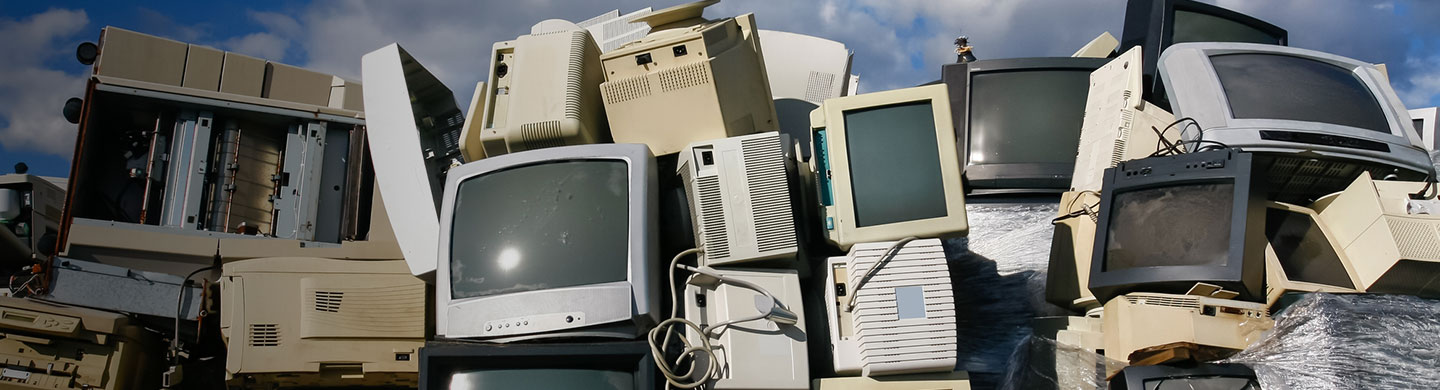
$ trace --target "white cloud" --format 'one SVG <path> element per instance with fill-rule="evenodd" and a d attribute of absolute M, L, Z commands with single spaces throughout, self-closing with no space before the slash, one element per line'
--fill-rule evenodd
<path fill-rule="evenodd" d="M 83 95 L 85 77 L 47 68 L 44 64 L 49 60 L 62 59 L 70 55 L 78 40 L 73 39 L 88 26 L 88 17 L 84 11 L 53 9 L 21 20 L 0 19 L 0 48 L 0 52 L 6 53 L 6 59 L 0 62 L 0 120 L 5 126 L 0 129 L 0 143 L 8 150 L 27 150 L 58 155 L 68 158 L 73 154 L 76 126 L 65 121 L 61 115 L 61 109 L 66 99 Z"/>

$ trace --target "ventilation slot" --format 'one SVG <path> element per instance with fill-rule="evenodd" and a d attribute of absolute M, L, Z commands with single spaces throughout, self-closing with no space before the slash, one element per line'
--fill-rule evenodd
<path fill-rule="evenodd" d="M 584 96 L 583 80 L 585 65 L 585 61 L 591 46 L 586 44 L 590 39 L 588 32 L 584 30 L 572 31 L 569 61 L 565 87 L 567 96 L 571 99 L 563 99 L 565 103 L 564 112 L 564 118 L 578 118 L 580 114 L 580 96 Z"/>
<path fill-rule="evenodd" d="M 1394 237 L 1400 257 L 1408 259 L 1425 260 L 1440 260 L 1440 233 L 1435 225 L 1396 218 L 1387 218 L 1387 223 Z"/>
<path fill-rule="evenodd" d="M 278 324 L 250 324 L 249 331 L 249 345 L 252 347 L 272 347 L 280 345 L 280 333 Z"/>
<path fill-rule="evenodd" d="M 1109 167 L 1115 167 L 1123 160 L 1127 150 L 1128 144 L 1127 144 L 1131 137 L 1133 131 L 1136 131 L 1132 127 L 1133 125 L 1134 111 L 1130 109 L 1121 109 L 1121 121 L 1122 125 L 1119 131 L 1118 137 L 1115 140 Z M 1129 96 L 1129 90 L 1124 93 Z M 1140 129 L 1144 131 L 1149 129 Z"/>
<path fill-rule="evenodd" d="M 754 221 L 757 249 L 762 252 L 790 248 L 795 246 L 795 233 L 787 183 L 784 168 L 784 158 L 778 136 L 743 140 L 742 151 L 744 156 L 746 176 L 751 196 L 752 217 Z"/>
<path fill-rule="evenodd" d="M 699 177 L 696 182 L 703 233 L 705 257 L 711 260 L 720 260 L 729 258 L 730 254 L 727 234 L 725 227 L 724 199 L 716 176 Z"/>
<path fill-rule="evenodd" d="M 339 312 L 344 293 L 342 292 L 316 291 L 314 294 L 314 306 L 316 311 L 325 312 Z"/>
<path fill-rule="evenodd" d="M 661 84 L 661 88 L 662 92 L 669 92 L 700 85 L 710 84 L 709 67 L 707 62 L 698 62 L 692 64 L 670 69 L 663 71 L 658 74 Z"/>
<path fill-rule="evenodd" d="M 527 150 L 531 150 L 549 147 L 563 146 L 563 137 L 560 127 L 560 121 L 547 121 L 523 124 L 520 128 L 520 138 L 521 146 Z"/>
<path fill-rule="evenodd" d="M 651 92 L 651 87 L 648 79 L 644 75 L 606 83 L 602 85 L 604 92 L 606 104 L 615 104 L 650 96 Z"/>
<path fill-rule="evenodd" d="M 814 103 L 820 103 L 827 99 L 832 98 L 832 92 L 836 75 L 824 72 L 810 71 L 804 98 L 807 101 Z"/>
<path fill-rule="evenodd" d="M 1198 300 L 1193 298 L 1161 296 L 1143 295 L 1137 296 L 1126 296 L 1127 301 L 1132 304 L 1141 305 L 1174 307 L 1192 309 L 1199 309 L 1201 305 Z"/>

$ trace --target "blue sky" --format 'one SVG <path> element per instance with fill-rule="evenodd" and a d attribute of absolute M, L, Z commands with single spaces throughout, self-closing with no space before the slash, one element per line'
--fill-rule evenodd
<path fill-rule="evenodd" d="M 0 172 L 8 172 L 16 161 L 25 161 L 35 174 L 67 177 L 76 128 L 59 117 L 64 99 L 82 95 L 87 68 L 74 60 L 74 47 L 83 41 L 94 41 L 103 26 L 110 25 L 262 57 L 358 80 L 361 55 L 397 41 L 451 88 L 463 106 L 487 68 L 490 44 L 528 32 L 530 25 L 550 17 L 578 21 L 614 9 L 627 12 L 645 7 L 663 8 L 681 1 L 587 0 L 468 1 L 460 0 L 387 1 L 348 0 L 315 2 L 265 0 L 245 2 L 199 2 L 155 1 L 139 4 L 94 1 L 0 2 L 0 51 L 9 56 L 0 60 Z M 844 43 L 855 52 L 854 71 L 861 76 L 861 92 L 901 88 L 937 79 L 939 65 L 953 60 L 950 42 L 955 35 L 969 35 L 981 59 L 1066 55 L 1104 31 L 1120 36 L 1125 0 L 830 0 L 810 1 L 726 0 L 706 11 L 709 18 L 753 12 L 761 28 L 815 35 Z M 1204 0 L 1267 20 L 1289 30 L 1292 46 L 1321 50 L 1372 62 L 1387 63 L 1395 90 L 1411 108 L 1440 105 L 1440 22 L 1440 1 Z"/>

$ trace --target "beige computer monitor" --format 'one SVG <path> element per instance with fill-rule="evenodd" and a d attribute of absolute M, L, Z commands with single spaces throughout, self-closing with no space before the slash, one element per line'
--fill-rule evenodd
<path fill-rule="evenodd" d="M 1320 218 L 1334 234 L 1333 238 L 1350 261 L 1359 282 L 1358 289 L 1368 292 L 1379 293 L 1409 294 L 1429 298 L 1440 298 L 1440 283 L 1435 282 L 1440 276 L 1440 214 L 1411 214 L 1407 210 L 1411 193 L 1419 192 L 1425 184 L 1418 182 L 1392 181 L 1376 181 L 1367 173 L 1363 173 L 1342 192 L 1326 196 L 1314 203 Z"/>
<path fill-rule="evenodd" d="M 1119 41 L 1107 31 L 1101 34 L 1073 53 L 1071 57 L 1084 58 L 1105 58 L 1110 56 L 1119 45 Z"/>
<path fill-rule="evenodd" d="M 1110 359 L 1135 363 L 1130 359 L 1133 352 L 1148 348 L 1183 342 L 1205 347 L 1236 351 L 1242 350 L 1260 337 L 1263 332 L 1274 327 L 1264 304 L 1191 295 L 1148 293 L 1132 293 L 1113 298 L 1106 303 L 1102 314 L 1105 356 Z"/>
<path fill-rule="evenodd" d="M 1279 226 L 1267 226 L 1266 233 L 1275 228 L 1277 237 L 1270 238 L 1266 246 L 1266 302 L 1273 312 L 1281 298 L 1288 293 L 1318 292 L 1335 293 L 1358 293 L 1359 280 L 1348 256 L 1342 251 L 1331 230 L 1314 211 L 1308 208 L 1279 202 L 1267 202 L 1267 225 L 1279 222 Z M 1288 214 L 1286 220 L 1278 220 L 1270 217 L 1282 212 Z M 1279 250 L 1275 249 L 1276 240 L 1287 247 Z M 1309 226 L 1302 232 L 1296 230 Z"/>
<path fill-rule="evenodd" d="M 428 320 L 426 283 L 412 275 L 405 261 L 364 261 L 311 258 L 265 258 L 228 263 L 224 266 L 221 281 L 221 331 L 227 346 L 226 377 L 232 383 L 277 385 L 282 387 L 301 386 L 365 386 L 369 385 L 414 386 L 418 384 L 419 349 L 424 345 Z"/>
<path fill-rule="evenodd" d="M 1172 114 L 1143 100 L 1142 57 L 1140 47 L 1135 47 L 1091 73 L 1086 105 L 1071 187 L 1075 191 L 1101 191 L 1104 169 L 1115 167 L 1119 162 L 1145 158 L 1157 151 L 1161 136 L 1155 130 L 1163 130 L 1175 120 Z M 1180 141 L 1181 126 L 1177 125 L 1164 133 L 1165 142 L 1174 143 Z"/>
<path fill-rule="evenodd" d="M 681 5 L 642 16 L 632 21 L 649 23 L 652 31 L 642 39 L 601 55 L 606 80 L 600 87 L 606 114 L 615 143 L 646 143 L 657 156 L 677 153 L 694 142 L 779 130 L 754 15 L 708 20 L 701 17 L 702 8 L 717 2 L 712 0 Z"/>
<path fill-rule="evenodd" d="M 945 85 L 932 85 L 829 99 L 811 113 L 811 129 L 814 136 L 812 166 L 816 171 L 823 215 L 822 225 L 829 241 L 846 250 L 856 243 L 896 240 L 906 237 L 932 238 L 965 235 L 968 231 L 963 188 L 947 89 Z M 893 127 L 894 121 L 877 119 L 872 127 L 849 129 L 860 116 L 846 117 L 856 114 L 904 115 L 908 113 L 923 115 L 917 105 L 928 106 L 930 117 L 897 117 L 888 119 L 914 119 L 915 127 Z M 852 146 L 873 147 L 887 145 L 901 148 L 896 150 L 871 149 L 851 151 Z M 924 175 L 927 182 L 902 180 L 911 174 Z M 904 137 L 906 129 L 915 129 L 914 137 Z M 927 128 L 933 128 L 933 139 L 928 136 Z M 881 111 L 875 109 L 901 109 L 906 111 Z M 911 192 L 910 189 L 923 189 L 927 192 Z M 901 195 L 915 195 L 902 200 Z"/>
<path fill-rule="evenodd" d="M 600 51 L 587 30 L 569 23 L 568 29 L 538 34 L 523 35 L 511 41 L 498 42 L 493 45 L 488 83 L 485 87 L 484 108 L 480 113 L 479 138 L 486 157 L 546 147 L 608 142 L 610 138 L 599 88 L 605 77 L 600 62 Z M 568 24 L 564 21 L 551 20 L 550 24 Z"/>
<path fill-rule="evenodd" d="M 486 82 L 481 81 L 476 84 L 471 101 L 465 114 L 465 118 L 460 137 L 460 151 L 464 161 L 469 162 L 485 158 L 486 156 L 481 140 L 482 131 L 481 126 L 483 113 L 487 104 L 486 97 Z"/>

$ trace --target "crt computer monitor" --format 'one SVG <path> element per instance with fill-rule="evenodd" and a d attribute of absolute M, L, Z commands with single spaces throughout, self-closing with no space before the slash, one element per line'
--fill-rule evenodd
<path fill-rule="evenodd" d="M 932 85 L 830 99 L 811 113 L 812 159 L 823 217 L 821 224 L 831 242 L 846 250 L 855 243 L 895 240 L 911 236 L 927 238 L 965 234 L 968 230 L 961 176 L 950 119 L 949 99 L 945 85 Z"/>
<path fill-rule="evenodd" d="M 1190 42 L 1237 42 L 1279 45 L 1288 45 L 1288 34 L 1286 30 L 1262 20 L 1231 10 L 1193 0 L 1130 0 L 1127 5 L 1123 31 L 1118 51 L 1122 52 L 1136 46 L 1142 47 L 1144 62 L 1143 69 L 1146 97 L 1168 109 L 1162 85 L 1154 85 L 1158 60 L 1163 52 L 1171 45 Z"/>
<path fill-rule="evenodd" d="M 1260 390 L 1260 385 L 1254 371 L 1248 367 L 1240 364 L 1220 364 L 1202 363 L 1197 365 L 1187 366 L 1147 365 L 1126 367 L 1109 380 L 1109 389 L 1114 390 L 1194 390 L 1198 389 L 1215 390 Z"/>
<path fill-rule="evenodd" d="M 482 390 L 487 389 L 577 389 L 640 390 L 657 389 L 657 370 L 647 342 L 638 341 L 491 345 L 471 343 L 433 343 L 420 350 L 420 389 Z"/>
<path fill-rule="evenodd" d="M 1431 151 L 1440 150 L 1440 137 L 1437 137 L 1440 133 L 1437 133 L 1437 119 L 1440 119 L 1440 108 L 1434 107 L 1410 109 L 1409 114 L 1412 119 L 1412 124 L 1414 129 L 1419 135 L 1425 148 Z"/>
<path fill-rule="evenodd" d="M 1264 235 L 1251 234 L 1264 228 L 1263 198 L 1251 181 L 1252 156 L 1232 149 L 1182 154 L 1121 162 L 1117 167 L 1106 169 L 1091 265 L 1089 289 L 1101 304 L 1116 296 L 1131 292 L 1184 294 L 1198 283 L 1213 284 L 1238 294 L 1238 299 L 1256 301 L 1263 299 L 1264 263 Z"/>
<path fill-rule="evenodd" d="M 1410 115 L 1382 72 L 1366 62 L 1317 51 L 1271 45 L 1235 43 L 1188 43 L 1174 45 L 1162 55 L 1159 72 L 1166 84 L 1176 118 L 1192 117 L 1203 131 L 1189 131 L 1182 134 L 1185 141 L 1201 139 L 1279 158 L 1302 157 L 1306 160 L 1342 162 L 1356 168 L 1346 172 L 1309 175 L 1280 164 L 1261 167 L 1272 179 L 1293 176 L 1322 184 L 1300 189 L 1287 182 L 1284 192 L 1304 192 L 1313 197 L 1344 189 L 1362 168 L 1379 177 L 1394 175 L 1406 180 L 1421 180 L 1435 170 L 1414 129 Z"/>
<path fill-rule="evenodd" d="M 453 168 L 448 176 L 441 218 L 440 257 L 436 285 L 437 336 L 506 342 L 520 339 L 569 336 L 635 338 L 659 321 L 657 179 L 654 158 L 644 144 L 596 144 L 540 149 L 488 158 Z"/>
<path fill-rule="evenodd" d="M 989 60 L 946 65 L 942 69 L 942 80 L 949 90 L 951 113 L 966 178 L 972 192 L 978 194 L 990 192 L 1063 192 L 1070 186 L 1082 127 L 1091 73 L 1108 63 L 1109 59 L 1057 57 Z"/>

